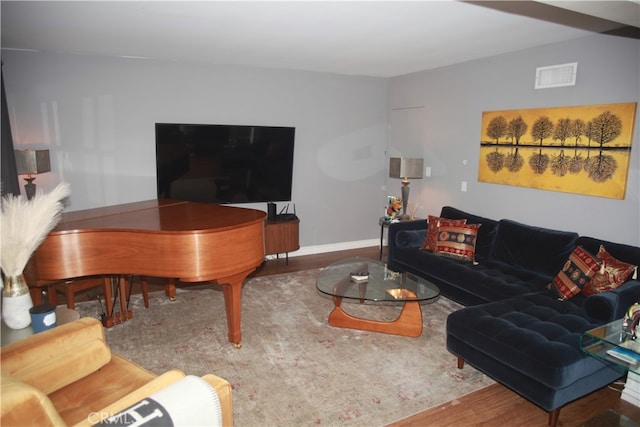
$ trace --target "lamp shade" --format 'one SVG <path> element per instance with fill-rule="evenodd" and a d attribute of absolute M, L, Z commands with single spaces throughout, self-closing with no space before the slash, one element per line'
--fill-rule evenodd
<path fill-rule="evenodd" d="M 389 178 L 412 179 L 419 179 L 423 178 L 423 172 L 424 168 L 423 165 L 424 161 L 420 158 L 401 158 L 391 157 L 389 165 Z"/>
<path fill-rule="evenodd" d="M 51 171 L 49 150 L 15 150 L 16 165 L 18 174 L 37 174 Z"/>

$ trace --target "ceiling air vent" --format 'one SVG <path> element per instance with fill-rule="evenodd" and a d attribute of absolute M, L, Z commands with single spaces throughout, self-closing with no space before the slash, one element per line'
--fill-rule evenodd
<path fill-rule="evenodd" d="M 543 67 L 538 67 L 536 70 L 535 89 L 553 88 L 567 86 L 575 86 L 577 71 L 577 62 L 572 63 L 562 64 Z"/>

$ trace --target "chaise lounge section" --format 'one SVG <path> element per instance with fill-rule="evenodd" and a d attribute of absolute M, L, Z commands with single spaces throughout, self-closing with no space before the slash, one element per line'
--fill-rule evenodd
<path fill-rule="evenodd" d="M 506 219 L 498 221 L 468 213 L 452 207 L 443 207 L 440 216 L 431 219 L 466 220 L 466 224 L 482 224 L 477 231 L 474 259 L 445 256 L 441 253 L 422 249 L 427 235 L 427 221 L 398 222 L 389 228 L 388 266 L 393 269 L 410 272 L 436 283 L 441 288 L 441 294 L 467 306 L 451 314 L 447 321 L 447 348 L 458 357 L 458 366 L 468 363 L 549 412 L 549 424 L 555 427 L 562 406 L 613 382 L 623 376 L 624 372 L 613 365 L 591 358 L 580 350 L 579 341 L 581 333 L 602 324 L 622 317 L 629 306 L 640 299 L 640 282 L 630 277 L 618 288 L 587 296 L 581 292 L 570 298 L 561 299 L 556 286 L 549 286 L 566 266 L 575 249 L 580 247 L 592 254 L 598 254 L 601 246 L 617 260 L 636 266 L 640 264 L 640 248 L 579 235 L 575 233 L 530 226 Z"/>

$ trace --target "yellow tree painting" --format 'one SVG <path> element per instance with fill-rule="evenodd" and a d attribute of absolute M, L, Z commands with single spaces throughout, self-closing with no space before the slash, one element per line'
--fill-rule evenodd
<path fill-rule="evenodd" d="M 483 112 L 478 180 L 484 182 L 620 199 L 624 199 L 625 195 L 636 110 L 636 103 L 614 104 Z"/>

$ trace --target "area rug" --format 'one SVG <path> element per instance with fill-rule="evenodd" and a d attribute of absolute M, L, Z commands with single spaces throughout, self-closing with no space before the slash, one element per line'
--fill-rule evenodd
<path fill-rule="evenodd" d="M 233 401 L 236 426 L 382 426 L 490 385 L 493 381 L 468 365 L 463 369 L 456 369 L 456 358 L 445 349 L 445 324 L 447 315 L 461 306 L 443 297 L 422 307 L 424 327 L 421 337 L 412 338 L 331 327 L 326 320 L 333 306 L 332 300 L 315 291 L 315 282 L 319 269 L 294 273 L 252 278 L 245 282 L 242 295 L 242 348 L 236 349 L 228 342 L 224 300 L 220 287 L 211 284 L 178 290 L 176 301 L 169 301 L 161 291 L 150 294 L 150 309 L 145 309 L 140 295 L 133 295 L 130 307 L 135 314 L 131 320 L 106 330 L 106 338 L 113 352 L 119 353 L 158 374 L 173 368 L 195 375 L 213 373 L 226 379 L 233 385 Z M 382 320 L 391 320 L 399 314 L 400 307 L 342 303 L 345 310 L 354 314 Z M 76 305 L 82 316 L 98 317 L 101 309 L 95 300 Z"/>

